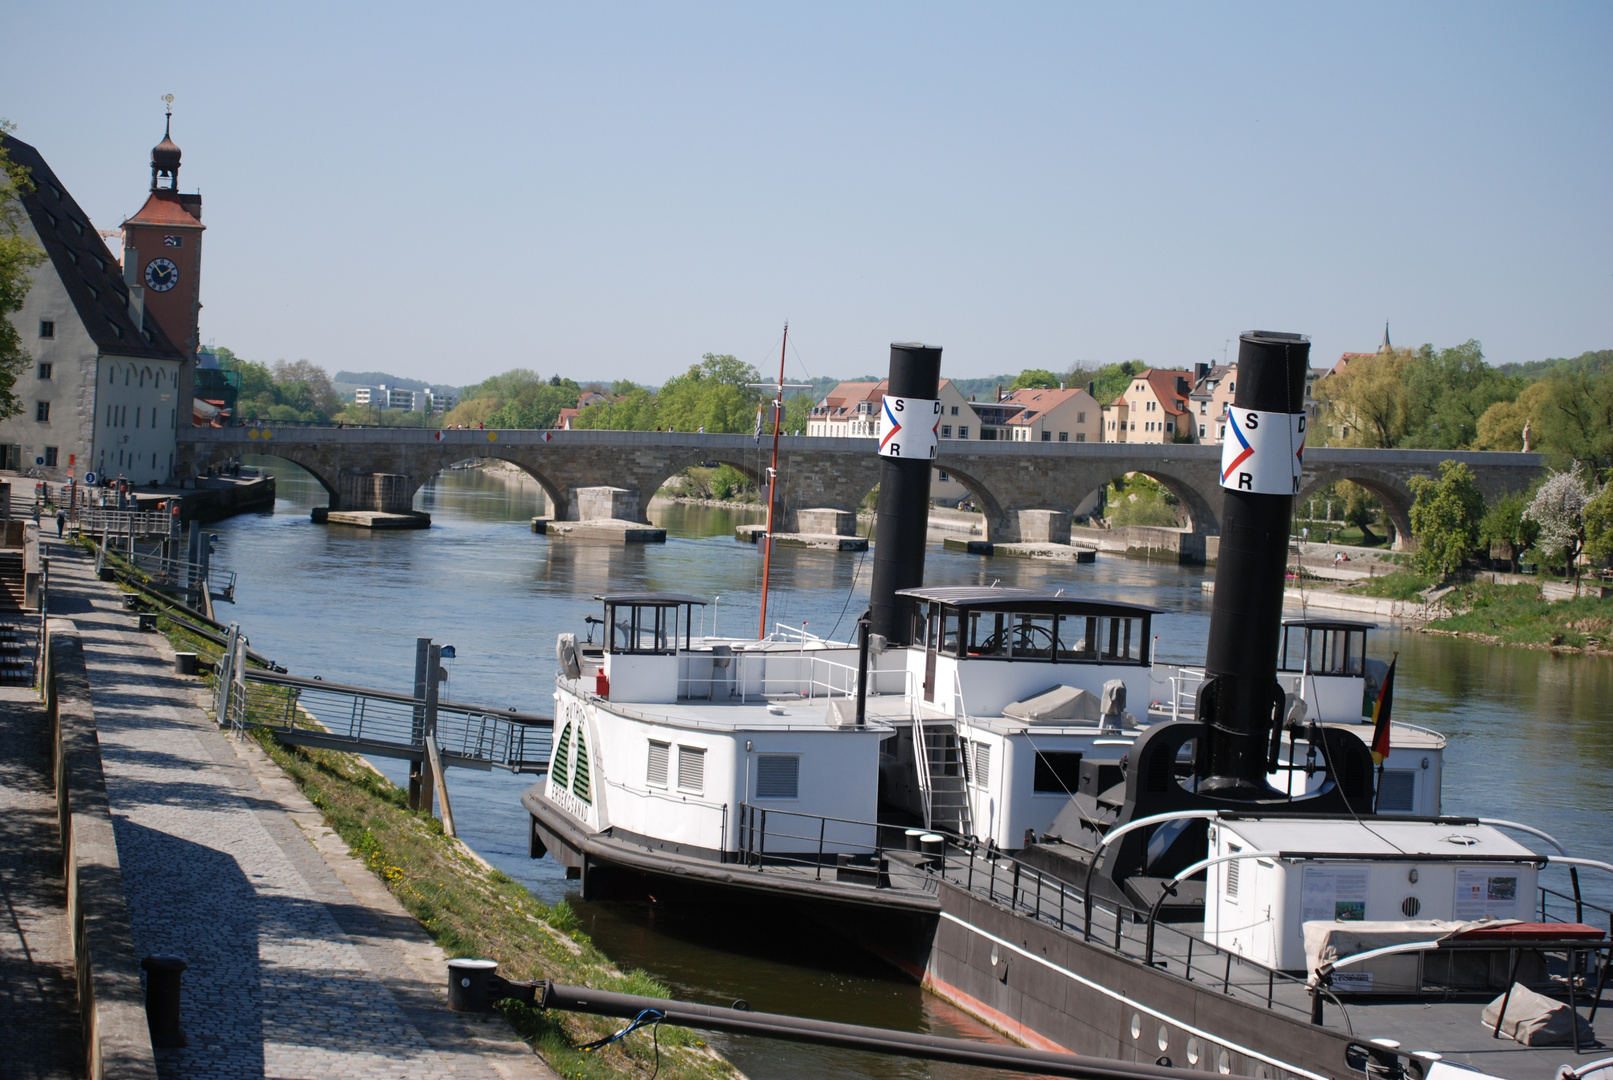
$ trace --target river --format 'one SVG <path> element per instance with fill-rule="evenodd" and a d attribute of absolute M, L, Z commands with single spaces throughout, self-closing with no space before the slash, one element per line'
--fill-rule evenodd
<path fill-rule="evenodd" d="M 538 487 L 477 469 L 447 470 L 421 490 L 415 506 L 434 516 L 429 531 L 383 532 L 310 523 L 309 509 L 328 501 L 317 480 L 277 458 L 247 459 L 278 476 L 276 512 L 217 522 L 216 562 L 238 573 L 236 607 L 221 605 L 220 618 L 240 622 L 255 649 L 299 674 L 401 690 L 411 685 L 416 637 L 456 646 L 447 692 L 455 700 L 550 713 L 556 634 L 583 631 L 599 591 L 678 591 L 713 597 L 705 628 L 735 635 L 755 633 L 760 589 L 760 550 L 733 540 L 733 526 L 758 520 L 754 512 L 652 502 L 649 516 L 669 533 L 666 545 L 605 544 L 534 536 L 527 525 L 542 505 Z M 1609 811 L 1613 809 L 1613 660 L 1487 646 L 1386 627 L 1368 641 L 1373 655 L 1399 654 L 1395 714 L 1450 736 L 1445 764 L 1444 810 L 1524 821 L 1552 832 L 1576 855 L 1609 859 Z M 620 965 L 642 967 L 684 997 L 725 1004 L 742 997 L 758 1009 L 975 1038 L 993 1038 L 983 1026 L 813 926 L 788 925 L 738 905 L 691 910 L 649 903 L 582 903 L 554 860 L 526 857 L 526 813 L 518 798 L 533 778 L 455 769 L 449 778 L 461 838 L 547 903 L 569 898 L 594 941 Z M 933 547 L 926 558 L 926 583 L 1048 586 L 1157 605 L 1158 659 L 1202 664 L 1209 619 L 1204 570 L 1102 555 L 1095 564 L 981 558 Z M 779 547 L 775 552 L 769 620 L 843 638 L 866 603 L 872 557 Z M 754 1080 L 804 1080 L 817 1077 L 961 1078 L 1002 1074 L 725 1035 L 711 1040 Z M 1587 899 L 1613 907 L 1613 880 L 1589 873 L 1583 882 Z M 376 761 L 393 780 L 405 779 L 400 762 Z M 1548 869 L 1542 880 L 1566 889 L 1560 871 Z"/>

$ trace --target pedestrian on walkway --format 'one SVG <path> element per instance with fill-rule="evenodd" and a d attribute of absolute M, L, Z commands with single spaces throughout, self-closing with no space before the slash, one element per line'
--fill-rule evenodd
<path fill-rule="evenodd" d="M 56 517 L 56 522 L 58 530 L 58 537 L 60 538 L 64 536 L 66 517 L 65 511 L 58 510 Z"/>

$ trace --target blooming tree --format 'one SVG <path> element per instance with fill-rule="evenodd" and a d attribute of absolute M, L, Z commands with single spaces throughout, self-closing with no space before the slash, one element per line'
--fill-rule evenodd
<path fill-rule="evenodd" d="M 1573 574 L 1576 560 L 1585 539 L 1584 510 L 1591 496 L 1584 482 L 1573 469 L 1562 472 L 1553 472 L 1540 488 L 1524 515 L 1539 525 L 1536 547 L 1552 565 L 1561 560 L 1567 571 Z"/>

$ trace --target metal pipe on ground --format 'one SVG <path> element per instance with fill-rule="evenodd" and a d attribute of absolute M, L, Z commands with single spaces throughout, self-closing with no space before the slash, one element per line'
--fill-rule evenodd
<path fill-rule="evenodd" d="M 1186 1080 L 1203 1075 L 1202 1071 L 1123 1062 L 1105 1058 L 1069 1054 L 788 1016 L 616 993 L 540 981 L 535 990 L 534 1003 L 537 1007 L 631 1019 L 649 1010 L 662 1014 L 666 1023 L 677 1026 L 755 1036 L 982 1067 L 1093 1080 Z"/>

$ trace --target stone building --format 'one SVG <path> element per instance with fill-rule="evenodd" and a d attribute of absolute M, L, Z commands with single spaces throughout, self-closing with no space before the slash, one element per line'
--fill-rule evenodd
<path fill-rule="evenodd" d="M 47 259 L 32 270 L 33 282 L 21 309 L 9 315 L 33 361 L 15 383 L 24 411 L 0 423 L 4 468 L 58 482 L 123 475 L 140 484 L 165 482 L 174 475 L 176 426 L 192 416 L 188 377 L 195 348 L 195 276 L 199 266 L 199 222 L 182 208 L 181 198 L 193 200 L 199 214 L 199 197 L 181 197 L 171 188 L 178 169 L 179 149 L 166 137 L 152 153 L 152 194 L 155 199 L 160 171 L 173 195 L 157 201 L 172 204 L 189 219 L 158 224 L 152 198 L 135 218 L 123 265 L 114 258 L 83 210 L 33 146 L 3 134 L 7 156 L 30 173 L 35 188 L 21 199 L 26 215 L 21 231 L 42 248 Z M 184 238 L 190 247 L 164 248 L 164 231 Z M 144 263 L 130 256 L 144 244 Z"/>

